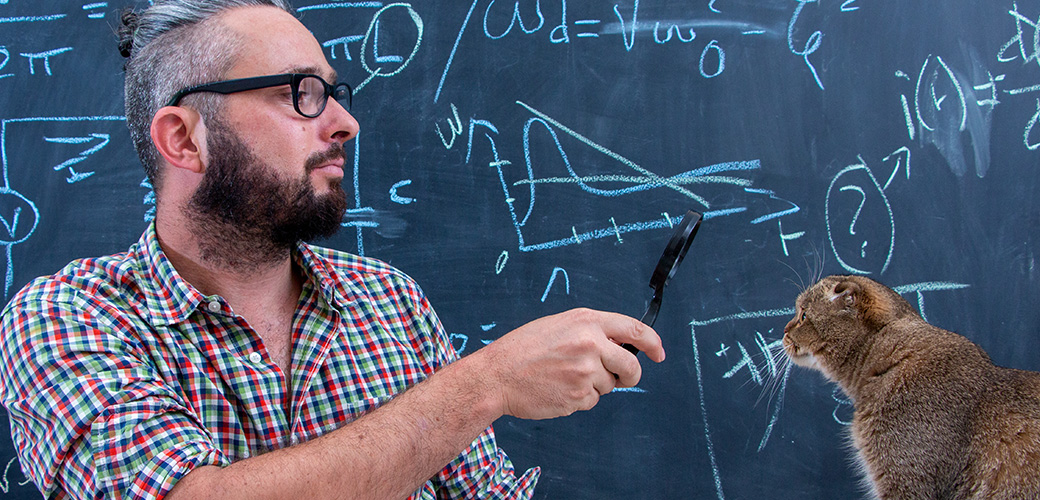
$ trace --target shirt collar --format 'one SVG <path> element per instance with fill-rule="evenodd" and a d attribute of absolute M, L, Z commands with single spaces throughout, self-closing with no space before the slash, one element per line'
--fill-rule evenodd
<path fill-rule="evenodd" d="M 159 326 L 175 324 L 186 320 L 206 298 L 203 294 L 180 276 L 161 248 L 153 221 L 147 228 L 131 252 L 141 264 L 140 269 L 143 279 L 139 286 L 145 293 L 148 311 L 152 317 L 152 324 Z"/>
<path fill-rule="evenodd" d="M 183 322 L 203 303 L 210 299 L 181 277 L 162 250 L 153 221 L 147 228 L 131 251 L 140 264 L 140 271 L 144 279 L 140 285 L 145 294 L 152 324 L 159 326 L 166 326 Z M 335 266 L 324 256 L 318 252 L 316 247 L 300 242 L 293 254 L 294 261 L 302 271 L 306 280 L 313 284 L 327 302 L 338 308 L 345 306 L 363 293 L 352 281 L 339 275 Z"/>
<path fill-rule="evenodd" d="M 314 285 L 329 304 L 337 308 L 341 309 L 364 293 L 348 277 L 342 276 L 327 256 L 323 255 L 325 250 L 300 241 L 294 254 L 295 262 L 303 272 L 305 279 Z"/>

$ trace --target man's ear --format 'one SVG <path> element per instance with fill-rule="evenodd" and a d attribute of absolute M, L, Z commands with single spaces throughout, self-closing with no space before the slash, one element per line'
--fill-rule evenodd
<path fill-rule="evenodd" d="M 194 173 L 204 173 L 207 161 L 206 138 L 206 127 L 200 115 L 190 108 L 168 106 L 159 109 L 152 120 L 150 130 L 152 140 L 158 151 L 169 164 L 173 167 L 184 169 Z"/>

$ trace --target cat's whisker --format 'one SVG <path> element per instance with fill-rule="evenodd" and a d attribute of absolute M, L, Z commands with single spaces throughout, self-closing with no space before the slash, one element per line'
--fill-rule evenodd
<path fill-rule="evenodd" d="M 803 291 L 807 289 L 813 284 L 819 281 L 823 276 L 826 263 L 826 253 L 821 253 L 818 249 L 814 242 L 812 243 L 814 259 L 813 264 L 814 268 L 810 270 L 810 280 L 809 285 L 803 287 Z"/>
<path fill-rule="evenodd" d="M 753 358 L 765 358 L 761 365 L 765 367 L 764 373 L 761 379 L 761 385 L 762 389 L 754 405 L 758 406 L 764 398 L 769 402 L 779 399 L 782 400 L 782 396 L 780 392 L 783 385 L 783 377 L 789 363 L 790 362 L 782 346 L 779 342 L 775 342 L 768 345 L 768 349 L 763 351 L 760 355 L 753 356 Z"/>
<path fill-rule="evenodd" d="M 785 277 L 784 280 L 789 282 L 797 288 L 799 292 L 804 291 L 805 287 L 804 281 L 801 275 L 790 265 L 782 260 L 778 259 L 777 260 L 786 267 L 798 278 L 797 284 L 793 279 Z"/>

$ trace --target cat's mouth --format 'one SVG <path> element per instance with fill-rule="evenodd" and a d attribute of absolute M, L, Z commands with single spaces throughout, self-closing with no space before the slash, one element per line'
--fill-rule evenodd
<path fill-rule="evenodd" d="M 800 346 L 787 335 L 785 335 L 782 340 L 784 349 L 789 359 L 797 365 L 808 368 L 818 368 L 816 358 L 807 350 Z"/>

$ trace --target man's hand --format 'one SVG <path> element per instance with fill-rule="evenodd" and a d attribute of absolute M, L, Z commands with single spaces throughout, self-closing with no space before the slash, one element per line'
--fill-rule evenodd
<path fill-rule="evenodd" d="M 596 405 L 600 397 L 617 387 L 631 387 L 637 384 L 642 373 L 638 358 L 619 345 L 625 342 L 634 345 L 655 362 L 664 361 L 665 354 L 659 337 L 653 329 L 628 316 L 585 309 L 577 309 L 533 321 L 509 333 L 469 357 L 480 357 L 494 386 L 487 388 L 498 395 L 502 413 L 526 419 L 542 419 L 568 415 L 576 411 L 589 409 Z"/>

